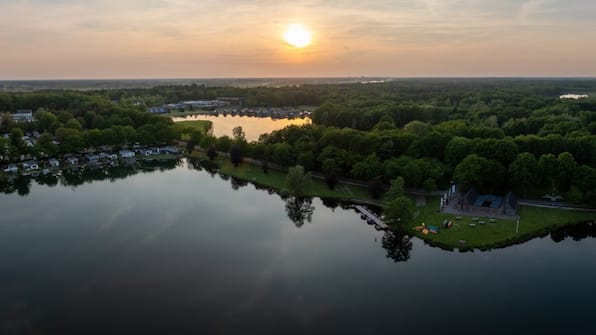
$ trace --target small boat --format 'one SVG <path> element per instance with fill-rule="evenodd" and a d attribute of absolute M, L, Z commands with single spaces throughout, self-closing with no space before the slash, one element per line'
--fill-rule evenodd
<path fill-rule="evenodd" d="M 50 172 L 50 170 L 46 168 L 47 169 L 43 169 L 42 173 L 45 175 L 49 174 Z"/>

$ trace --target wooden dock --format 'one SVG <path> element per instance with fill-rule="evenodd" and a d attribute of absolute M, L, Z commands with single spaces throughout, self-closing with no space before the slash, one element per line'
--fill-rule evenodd
<path fill-rule="evenodd" d="M 368 220 L 372 220 L 374 222 L 375 226 L 379 228 L 384 230 L 389 228 L 390 227 L 386 224 L 378 217 L 373 213 L 369 211 L 366 207 L 359 205 L 355 205 L 354 208 L 359 212 L 363 214 Z"/>

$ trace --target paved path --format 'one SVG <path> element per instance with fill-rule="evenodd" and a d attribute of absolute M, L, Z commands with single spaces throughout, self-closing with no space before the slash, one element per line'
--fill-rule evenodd
<path fill-rule="evenodd" d="M 596 213 L 596 209 L 594 208 L 577 207 L 571 206 L 567 203 L 554 203 L 545 201 L 533 200 L 520 200 L 518 205 L 524 206 L 544 208 L 553 208 L 565 210 L 581 211 L 588 212 L 592 212 Z"/>

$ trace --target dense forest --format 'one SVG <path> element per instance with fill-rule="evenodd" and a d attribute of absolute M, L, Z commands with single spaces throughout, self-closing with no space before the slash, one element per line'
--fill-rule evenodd
<path fill-rule="evenodd" d="M 476 187 L 483 191 L 498 192 L 514 190 L 522 196 L 550 193 L 563 193 L 568 201 L 596 203 L 596 99 L 561 99 L 559 95 L 571 92 L 590 93 L 595 90 L 596 81 L 534 80 L 513 80 L 425 81 L 421 80 L 380 84 L 340 85 L 329 88 L 325 93 L 325 101 L 313 114 L 313 126 L 291 127 L 262 136 L 258 143 L 246 144 L 239 138 L 219 138 L 214 144 L 218 150 L 238 152 L 283 166 L 302 165 L 308 170 L 321 172 L 330 177 L 339 176 L 388 184 L 397 177 L 403 177 L 406 186 L 432 190 L 454 181 L 464 188 Z M 202 145 L 208 145 L 214 140 L 206 138 Z"/>
<path fill-rule="evenodd" d="M 388 184 L 397 177 L 402 176 L 406 186 L 433 190 L 455 181 L 465 188 L 473 187 L 496 192 L 512 189 L 524 196 L 542 192 L 563 193 L 569 200 L 596 203 L 596 79 L 412 79 L 370 84 L 300 85 L 278 87 L 210 87 L 202 85 L 163 86 L 141 89 L 120 89 L 88 91 L 45 91 L 0 94 L 0 112 L 34 109 L 37 122 L 26 124 L 12 122 L 8 113 L 2 115 L 0 132 L 13 135 L 3 139 L 6 159 L 13 159 L 24 152 L 66 153 L 89 147 L 130 143 L 154 144 L 169 142 L 181 136 L 170 120 L 145 113 L 146 107 L 193 99 L 213 99 L 224 96 L 242 98 L 244 106 L 276 107 L 309 105 L 318 107 L 312 115 L 313 125 L 288 128 L 261 136 L 259 142 L 247 143 L 239 131 L 234 138 L 224 137 L 218 139 L 198 133 L 192 134 L 191 142 L 206 149 L 210 147 L 239 156 L 251 157 L 283 166 L 301 165 L 307 170 L 320 172 L 330 177 L 345 177 Z M 21 133 L 33 130 L 42 134 L 35 148 L 26 148 L 19 140 Z M 560 95 L 567 93 L 590 94 L 589 99 L 561 99 Z"/>

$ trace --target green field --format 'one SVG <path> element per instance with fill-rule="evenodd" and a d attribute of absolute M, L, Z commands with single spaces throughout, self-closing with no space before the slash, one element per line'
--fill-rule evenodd
<path fill-rule="evenodd" d="M 474 248 L 487 249 L 515 244 L 539 236 L 566 225 L 583 221 L 596 219 L 596 213 L 591 213 L 576 211 L 569 211 L 558 209 L 542 208 L 522 206 L 520 210 L 520 221 L 517 233 L 516 231 L 517 221 L 513 221 L 498 219 L 493 224 L 485 217 L 478 217 L 484 224 L 473 221 L 472 217 L 462 216 L 462 220 L 455 220 L 456 215 L 439 213 L 439 198 L 428 198 L 426 206 L 418 208 L 419 214 L 413 223 L 404 228 L 408 232 L 439 246 L 450 248 L 470 249 Z M 424 235 L 420 232 L 414 231 L 414 227 L 419 225 L 423 222 L 428 225 L 441 226 L 440 234 L 435 234 Z M 451 220 L 454 225 L 449 229 L 442 228 L 443 219 Z M 477 224 L 472 228 L 470 224 Z"/>
<path fill-rule="evenodd" d="M 187 121 L 180 121 L 175 123 L 176 127 L 181 133 L 181 140 L 190 140 L 190 133 L 195 130 L 199 130 L 205 134 L 207 134 L 212 128 L 212 121 L 206 120 L 191 120 Z"/>

